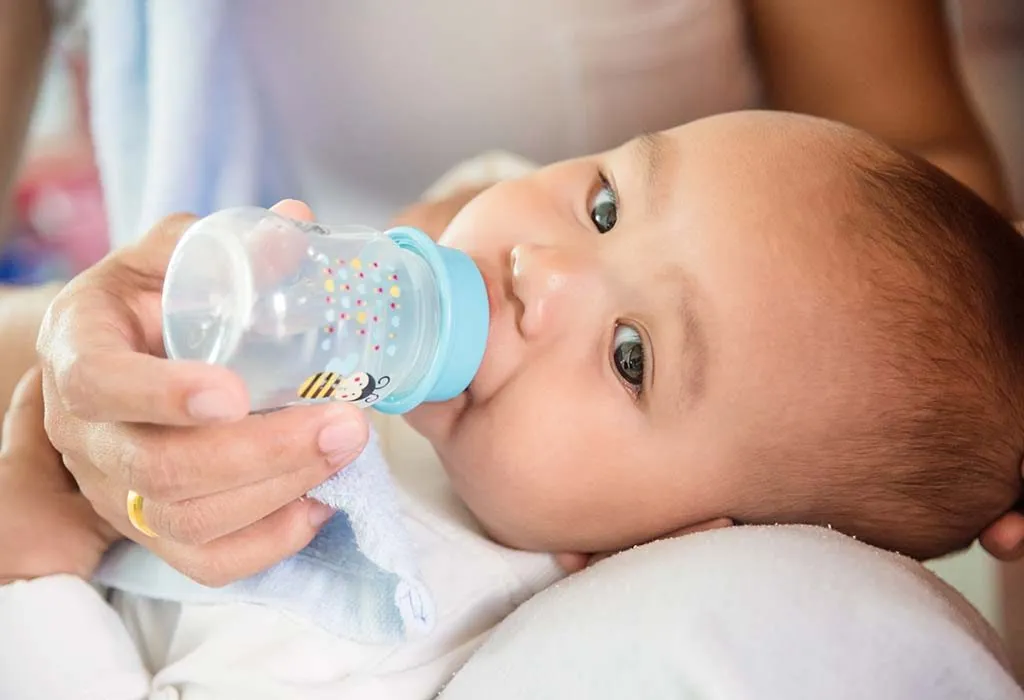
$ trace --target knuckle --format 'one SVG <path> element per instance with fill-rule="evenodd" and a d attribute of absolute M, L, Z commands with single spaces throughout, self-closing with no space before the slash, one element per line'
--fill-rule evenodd
<path fill-rule="evenodd" d="M 178 212 L 173 212 L 165 216 L 154 226 L 154 230 L 158 230 L 162 231 L 167 230 L 172 235 L 179 235 L 182 229 L 186 227 L 196 220 L 196 215 L 180 211 Z"/>
<path fill-rule="evenodd" d="M 159 532 L 164 532 L 168 538 L 180 543 L 190 545 L 203 545 L 214 539 L 215 535 L 211 527 L 212 521 L 211 514 L 196 501 L 186 501 L 178 503 L 161 505 L 152 516 L 153 524 Z"/>
<path fill-rule="evenodd" d="M 90 372 L 88 358 L 79 352 L 68 357 L 61 367 L 55 367 L 54 381 L 61 404 L 65 411 L 79 418 L 88 419 L 91 415 L 93 403 L 93 393 L 89 376 Z"/>
<path fill-rule="evenodd" d="M 44 430 L 50 442 L 58 451 L 63 453 L 67 451 L 70 446 L 70 436 L 66 429 L 66 422 L 60 412 L 51 406 L 45 406 L 43 414 L 43 424 Z"/>
<path fill-rule="evenodd" d="M 159 220 L 150 230 L 145 237 L 136 244 L 137 249 L 143 248 L 148 239 L 156 239 L 171 243 L 176 242 L 190 225 L 198 219 L 195 215 L 183 212 L 176 212 L 168 215 Z"/>
<path fill-rule="evenodd" d="M 49 352 L 55 339 L 59 335 L 60 321 L 63 316 L 68 299 L 73 298 L 74 290 L 77 285 L 77 280 L 72 280 L 57 292 L 44 312 L 41 319 L 38 333 L 36 337 L 36 350 L 44 360 L 49 356 Z M 90 271 L 82 272 L 82 276 L 88 275 Z"/>
<path fill-rule="evenodd" d="M 181 493 L 181 487 L 165 448 L 158 444 L 145 446 L 132 439 L 125 439 L 121 445 L 119 469 L 129 487 L 146 497 L 156 501 L 169 502 L 178 499 Z"/>

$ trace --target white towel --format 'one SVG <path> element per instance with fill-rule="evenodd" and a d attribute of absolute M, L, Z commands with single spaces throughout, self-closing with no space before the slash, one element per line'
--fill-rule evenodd
<path fill-rule="evenodd" d="M 442 693 L 444 700 L 547 698 L 692 698 L 748 700 L 1024 700 L 1024 694 L 1014 681 L 996 633 L 964 598 L 917 562 L 866 545 L 831 530 L 809 526 L 731 527 L 660 541 L 619 554 L 538 594 L 505 620 Z"/>

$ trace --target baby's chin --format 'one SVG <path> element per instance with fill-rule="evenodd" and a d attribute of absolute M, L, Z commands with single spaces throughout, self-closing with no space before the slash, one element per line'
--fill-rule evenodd
<path fill-rule="evenodd" d="M 444 402 L 425 402 L 403 415 L 407 423 L 418 433 L 429 441 L 438 453 L 445 453 L 445 447 L 461 417 L 470 403 L 469 393 L 464 391 L 455 397 Z"/>

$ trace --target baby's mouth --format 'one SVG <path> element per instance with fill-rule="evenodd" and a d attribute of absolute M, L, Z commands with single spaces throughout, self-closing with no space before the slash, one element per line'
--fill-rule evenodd
<path fill-rule="evenodd" d="M 492 325 L 501 308 L 505 290 L 500 277 L 496 276 L 493 271 L 483 264 L 478 263 L 478 267 L 482 276 L 488 301 L 489 317 L 489 323 Z"/>
<path fill-rule="evenodd" d="M 459 397 L 466 404 L 460 407 L 464 410 L 474 405 L 487 402 L 495 389 L 494 382 L 494 355 L 498 344 L 512 341 L 504 325 L 511 323 L 518 324 L 519 304 L 512 287 L 512 267 L 515 259 L 507 253 L 499 258 L 496 265 L 493 258 L 488 260 L 474 259 L 482 277 L 488 300 L 489 317 L 487 342 L 481 364 L 472 380 Z M 481 383 L 481 374 L 487 374 L 486 380 Z M 505 353 L 499 352 L 499 357 Z"/>

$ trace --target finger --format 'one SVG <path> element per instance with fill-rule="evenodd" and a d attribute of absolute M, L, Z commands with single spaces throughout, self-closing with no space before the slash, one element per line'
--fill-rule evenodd
<path fill-rule="evenodd" d="M 983 531 L 979 539 L 983 547 L 993 556 L 1004 561 L 1010 561 L 1018 559 L 1024 556 L 1024 515 L 1016 511 L 1011 511 L 1003 516 Z"/>
<path fill-rule="evenodd" d="M 250 406 L 248 392 L 242 379 L 226 368 L 197 361 L 173 361 L 134 351 L 126 347 L 104 349 L 98 333 L 90 333 L 83 328 L 82 333 L 70 341 L 76 347 L 93 349 L 66 356 L 67 361 L 54 363 L 52 379 L 46 383 L 46 389 L 53 392 L 54 402 L 63 410 L 86 422 L 127 422 L 183 426 L 239 420 L 248 414 Z"/>
<path fill-rule="evenodd" d="M 150 355 L 147 336 L 160 328 L 159 307 L 150 311 L 152 318 L 140 319 L 124 298 L 130 293 L 116 294 L 83 286 L 74 293 L 72 299 L 58 297 L 51 308 L 40 336 L 39 349 L 44 364 L 44 387 L 48 409 L 69 412 L 84 420 L 97 421 L 134 421 L 185 426 L 213 420 L 233 420 L 245 415 L 250 405 L 242 380 L 225 368 L 198 362 L 173 362 Z"/>
<path fill-rule="evenodd" d="M 295 279 L 309 275 L 311 265 L 319 269 L 321 264 L 312 262 L 309 244 L 309 232 L 304 225 L 295 223 L 312 221 L 313 213 L 307 205 L 296 200 L 284 200 L 270 208 L 275 215 L 263 216 L 257 220 L 248 222 L 249 227 L 239 233 L 244 243 L 252 277 L 253 286 L 258 292 L 274 294 L 279 291 L 282 284 L 291 285 Z"/>
<path fill-rule="evenodd" d="M 105 266 L 126 268 L 135 274 L 127 282 L 145 289 L 161 289 L 169 262 L 179 241 L 191 225 L 197 221 L 197 216 L 184 213 L 176 213 L 162 219 L 140 239 L 135 243 L 128 246 L 106 260 L 102 272 L 108 272 Z"/>
<path fill-rule="evenodd" d="M 137 539 L 172 566 L 199 583 L 209 586 L 219 587 L 262 571 L 303 549 L 311 541 L 332 511 L 322 504 L 309 500 L 296 500 L 243 530 L 226 536 L 201 546 L 182 545 L 168 540 L 143 538 Z"/>
<path fill-rule="evenodd" d="M 568 574 L 575 573 L 585 568 L 590 558 L 589 555 L 578 553 L 558 553 L 554 555 L 556 563 Z"/>
<path fill-rule="evenodd" d="M 127 489 L 121 485 L 109 479 L 95 466 L 66 456 L 64 460 L 67 471 L 73 475 L 79 489 L 80 494 L 84 497 L 101 520 L 107 523 L 119 533 L 126 534 L 132 529 L 127 520 L 127 512 L 125 506 L 125 496 Z"/>
<path fill-rule="evenodd" d="M 20 453 L 28 456 L 34 454 L 41 445 L 50 446 L 43 425 L 44 409 L 42 391 L 41 371 L 38 366 L 32 368 L 22 376 L 13 393 L 3 422 L 2 435 L 0 435 L 0 454 Z"/>
<path fill-rule="evenodd" d="M 23 493 L 17 502 L 9 504 L 6 511 L 11 516 L 5 519 L 0 538 L 15 545 L 9 553 L 14 557 L 17 578 L 30 578 L 58 573 L 68 573 L 88 577 L 97 562 L 112 540 L 98 518 L 81 495 L 69 493 L 57 494 L 45 491 L 34 490 Z M 31 546 L 16 546 L 31 541 Z"/>
<path fill-rule="evenodd" d="M 335 474 L 339 469 L 324 463 L 238 488 L 204 497 L 167 504 L 143 499 L 143 519 L 147 526 L 160 537 L 187 544 L 202 545 L 245 528 L 303 496 Z"/>
<path fill-rule="evenodd" d="M 95 511 L 85 497 L 79 493 L 72 494 L 62 494 L 57 497 L 63 499 L 64 505 L 59 509 L 60 515 L 67 523 L 67 531 L 75 530 L 82 533 L 82 536 L 101 544 L 101 552 L 112 543 L 122 538 L 121 534 Z"/>
<path fill-rule="evenodd" d="M 289 218 L 306 221 L 312 221 L 314 217 L 312 210 L 307 204 L 301 201 L 293 199 L 285 199 L 272 206 L 271 210 L 278 214 Z"/>
<path fill-rule="evenodd" d="M 4 463 L 4 468 L 9 478 L 25 481 L 34 489 L 45 488 L 60 492 L 75 490 L 74 480 L 64 467 L 59 454 L 51 444 L 44 427 L 44 410 L 41 386 L 41 373 L 39 367 L 34 367 L 22 377 L 14 392 L 8 411 L 3 423 L 3 433 L 0 439 L 0 458 Z"/>
<path fill-rule="evenodd" d="M 296 406 L 272 413 L 252 415 L 239 422 L 192 428 L 108 424 L 94 427 L 87 432 L 84 453 L 72 455 L 77 459 L 95 466 L 126 490 L 131 489 L 153 501 L 171 503 L 215 494 L 307 468 L 317 468 L 327 476 L 346 464 L 361 451 L 368 437 L 367 418 L 363 411 L 349 404 L 332 403 L 325 405 Z"/>

